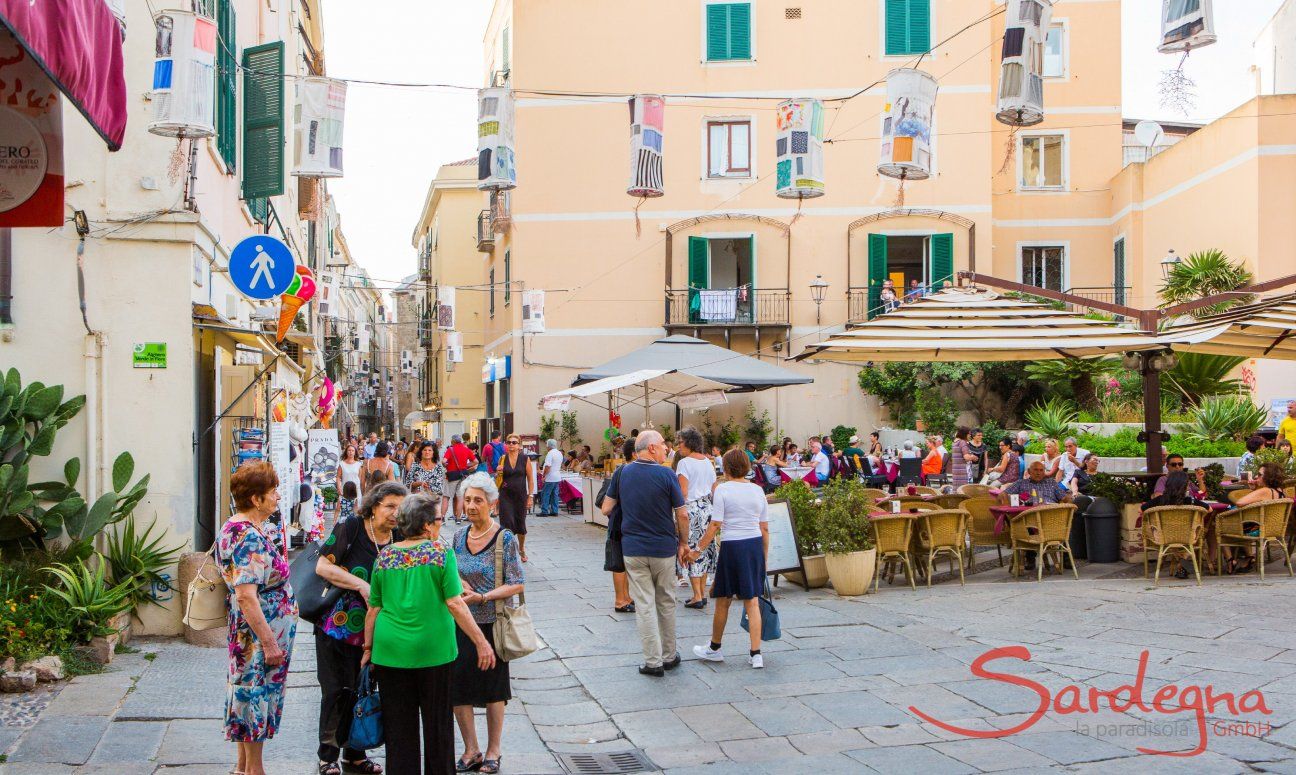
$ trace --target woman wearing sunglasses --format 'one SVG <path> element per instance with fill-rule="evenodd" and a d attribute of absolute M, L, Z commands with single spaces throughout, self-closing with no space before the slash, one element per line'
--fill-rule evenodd
<path fill-rule="evenodd" d="M 498 465 L 500 479 L 498 509 L 501 526 L 516 534 L 518 540 L 520 558 L 524 563 L 528 560 L 525 548 L 526 536 L 526 515 L 533 505 L 536 479 L 533 461 L 522 452 L 519 436 L 511 434 L 506 438 L 505 451 Z"/>

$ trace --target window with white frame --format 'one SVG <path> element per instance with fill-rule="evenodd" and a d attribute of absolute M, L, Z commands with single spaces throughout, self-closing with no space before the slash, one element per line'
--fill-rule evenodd
<path fill-rule="evenodd" d="M 1027 285 L 1060 292 L 1065 290 L 1066 276 L 1066 251 L 1064 246 L 1021 246 L 1020 271 L 1021 282 Z"/>
<path fill-rule="evenodd" d="M 1066 184 L 1065 176 L 1066 140 L 1064 135 L 1033 135 L 1020 138 L 1020 186 L 1025 189 L 1063 188 Z"/>
<path fill-rule="evenodd" d="M 1066 77 L 1066 29 L 1064 24 L 1055 23 L 1050 26 L 1044 43 L 1042 76 L 1053 78 Z"/>
<path fill-rule="evenodd" d="M 709 178 L 750 177 L 752 173 L 751 164 L 751 122 L 748 118 L 734 120 L 715 120 L 707 122 L 707 174 Z"/>

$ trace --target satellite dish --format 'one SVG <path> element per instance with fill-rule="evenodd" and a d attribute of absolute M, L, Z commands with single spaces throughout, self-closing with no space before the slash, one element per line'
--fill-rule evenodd
<path fill-rule="evenodd" d="M 1164 135 L 1164 130 L 1157 122 L 1149 120 L 1139 121 L 1134 130 L 1135 138 L 1144 146 L 1150 148 L 1154 147 L 1159 138 Z"/>

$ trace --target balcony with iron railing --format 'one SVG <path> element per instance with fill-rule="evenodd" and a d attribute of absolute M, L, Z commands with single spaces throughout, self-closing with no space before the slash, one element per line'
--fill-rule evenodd
<path fill-rule="evenodd" d="M 731 288 L 727 289 L 667 289 L 666 294 L 665 315 L 667 329 L 695 329 L 781 327 L 790 327 L 790 290 L 785 288 Z"/>
<path fill-rule="evenodd" d="M 477 218 L 477 248 L 479 252 L 493 252 L 495 243 L 494 227 L 492 210 L 488 208 L 481 211 Z"/>

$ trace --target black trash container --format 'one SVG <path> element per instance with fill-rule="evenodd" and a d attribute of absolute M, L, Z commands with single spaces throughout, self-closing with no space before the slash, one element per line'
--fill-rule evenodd
<path fill-rule="evenodd" d="M 1114 563 L 1120 560 L 1119 544 L 1120 538 L 1120 512 L 1110 500 L 1097 496 L 1091 502 L 1084 516 L 1086 547 L 1089 561 L 1095 563 Z"/>
<path fill-rule="evenodd" d="M 1075 500 L 1078 509 L 1071 524 L 1069 539 L 1072 554 L 1076 560 L 1083 560 L 1088 559 L 1085 521 L 1084 517 L 1092 500 L 1089 496 L 1080 495 Z"/>

